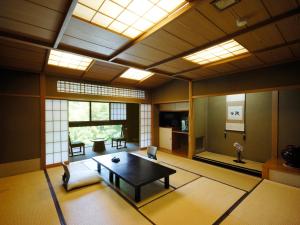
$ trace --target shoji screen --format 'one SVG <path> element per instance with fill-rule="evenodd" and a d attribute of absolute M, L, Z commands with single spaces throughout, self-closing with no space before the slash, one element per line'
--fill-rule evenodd
<path fill-rule="evenodd" d="M 125 120 L 127 119 L 126 108 L 126 104 L 124 103 L 111 103 L 111 120 Z"/>
<path fill-rule="evenodd" d="M 67 100 L 51 100 L 47 99 L 46 102 L 46 160 L 46 165 L 63 162 L 68 160 L 68 104 Z"/>
<path fill-rule="evenodd" d="M 151 145 L 151 104 L 140 104 L 140 147 L 143 148 L 147 147 L 147 146 Z"/>

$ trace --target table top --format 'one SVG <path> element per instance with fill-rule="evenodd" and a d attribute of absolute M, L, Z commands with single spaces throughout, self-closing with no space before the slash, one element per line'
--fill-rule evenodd
<path fill-rule="evenodd" d="M 106 139 L 104 138 L 96 138 L 91 140 L 93 142 L 95 142 L 106 141 Z"/>
<path fill-rule="evenodd" d="M 174 170 L 156 163 L 150 161 L 141 157 L 125 152 L 119 152 L 121 153 L 116 153 L 105 155 L 93 157 L 94 160 L 99 163 L 106 168 L 116 174 L 122 179 L 134 186 L 139 186 L 144 185 L 159 179 L 170 175 L 176 173 L 176 170 Z M 111 160 L 114 156 L 120 158 L 120 161 L 117 163 L 112 162 Z"/>

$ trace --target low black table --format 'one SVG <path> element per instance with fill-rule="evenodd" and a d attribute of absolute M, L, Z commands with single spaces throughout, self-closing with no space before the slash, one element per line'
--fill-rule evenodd
<path fill-rule="evenodd" d="M 135 201 L 139 203 L 141 196 L 140 197 L 141 187 L 142 186 L 160 179 L 165 177 L 165 189 L 169 188 L 169 176 L 177 171 L 156 163 L 126 152 L 117 153 L 100 156 L 92 157 L 98 164 L 98 172 L 101 173 L 101 166 L 103 166 L 109 170 L 109 179 L 112 184 L 113 182 L 113 177 L 115 174 L 115 184 L 119 189 L 120 183 L 120 178 L 127 182 L 135 188 Z M 120 161 L 117 163 L 112 162 L 111 160 L 114 156 L 120 158 Z"/>

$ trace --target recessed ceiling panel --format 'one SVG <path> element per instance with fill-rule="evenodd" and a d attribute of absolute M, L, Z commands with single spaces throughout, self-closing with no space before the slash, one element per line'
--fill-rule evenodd
<path fill-rule="evenodd" d="M 85 45 L 86 46 L 98 45 L 99 47 L 97 52 L 101 54 L 107 55 L 108 52 L 110 52 L 109 49 L 115 50 L 119 48 L 129 41 L 129 39 L 101 28 L 99 27 L 75 18 L 72 18 L 68 27 L 65 33 L 65 37 L 62 41 L 63 44 L 73 45 L 72 42 L 67 42 L 71 39 L 78 39 L 78 41 L 73 41 L 76 48 L 81 48 L 86 49 Z M 87 42 L 81 45 L 80 42 Z M 91 50 L 90 48 L 86 50 Z"/>
<path fill-rule="evenodd" d="M 153 89 L 151 88 L 156 88 L 172 80 L 172 78 L 170 78 L 158 75 L 154 75 L 149 78 L 145 80 L 139 84 L 139 87 L 148 88 Z"/>
<path fill-rule="evenodd" d="M 274 24 L 271 24 L 255 30 L 246 33 L 239 36 L 235 37 L 236 42 L 237 41 L 247 49 L 251 52 L 252 51 L 254 51 L 262 49 L 276 45 L 285 43 L 281 35 L 278 30 Z"/>
<path fill-rule="evenodd" d="M 181 58 L 180 58 L 173 60 L 166 63 L 160 65 L 156 67 L 158 69 L 169 72 L 176 73 L 185 70 L 197 67 L 198 65 L 192 62 L 190 62 Z"/>
<path fill-rule="evenodd" d="M 264 65 L 264 63 L 259 60 L 256 56 L 252 55 L 250 55 L 250 56 L 235 60 L 231 61 L 230 63 L 235 66 L 237 66 L 239 68 L 244 69 L 248 68 L 252 68 Z"/>
<path fill-rule="evenodd" d="M 148 37 L 141 42 L 145 45 L 151 46 L 153 48 L 157 48 L 161 51 L 165 52 L 172 55 L 175 55 L 188 50 L 194 47 L 194 46 L 187 42 L 181 39 L 180 39 L 173 35 L 163 30 L 159 30 Z"/>
<path fill-rule="evenodd" d="M 199 51 L 183 57 L 183 59 L 202 65 L 229 58 L 240 55 L 248 52 L 249 51 L 245 48 L 243 46 L 233 39 L 230 40 L 226 41 L 208 48 Z"/>
<path fill-rule="evenodd" d="M 296 15 L 280 21 L 277 23 L 278 27 L 285 39 L 285 40 L 289 41 L 298 40 L 300 39 L 300 14 L 299 14 L 297 15 Z"/>
<path fill-rule="evenodd" d="M 163 52 L 155 48 L 153 48 L 149 46 L 139 43 L 126 50 L 124 53 L 131 55 L 147 60 L 154 62 L 157 62 L 162 60 L 171 56 L 170 54 Z"/>
<path fill-rule="evenodd" d="M 294 58 L 291 51 L 288 47 L 281 47 L 283 48 L 278 48 L 264 52 L 258 53 L 256 55 L 260 60 L 266 63 L 275 63 L 282 62 L 288 60 L 290 60 Z"/>
<path fill-rule="evenodd" d="M 199 79 L 206 78 L 212 76 L 213 76 L 219 73 L 220 72 L 217 72 L 208 68 L 200 68 L 189 72 L 187 72 L 181 75 L 187 78 L 194 79 Z"/>
<path fill-rule="evenodd" d="M 42 70 L 44 63 L 46 50 L 38 48 L 32 46 L 28 46 L 7 41 L 0 41 L 0 66 L 5 68 L 12 69 L 22 70 L 35 72 L 39 72 Z"/>
<path fill-rule="evenodd" d="M 84 75 L 84 79 L 88 79 L 100 81 L 109 81 L 119 75 L 127 69 L 126 67 L 123 67 L 115 65 L 97 61 L 91 67 Z"/>
<path fill-rule="evenodd" d="M 55 6 L 60 8 L 61 11 L 57 11 L 50 8 L 31 1 L 26 1 L 11 0 L 7 1 L 1 1 L 0 6 L 0 29 L 20 35 L 43 41 L 51 43 L 53 42 L 64 18 L 64 13 L 61 12 L 63 5 L 61 6 Z"/>
<path fill-rule="evenodd" d="M 268 10 L 271 14 L 273 16 L 275 16 L 281 14 L 290 10 L 298 7 L 297 2 L 294 0 L 275 0 L 277 1 L 271 0 L 263 0 L 264 3 Z"/>

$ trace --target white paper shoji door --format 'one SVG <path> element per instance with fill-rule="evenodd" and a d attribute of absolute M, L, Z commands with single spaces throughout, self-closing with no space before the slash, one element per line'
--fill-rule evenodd
<path fill-rule="evenodd" d="M 147 147 L 151 145 L 151 104 L 140 104 L 140 147 L 143 148 Z"/>
<path fill-rule="evenodd" d="M 111 103 L 111 120 L 126 120 L 127 118 L 126 108 L 126 104 L 124 103 Z"/>
<path fill-rule="evenodd" d="M 68 100 L 54 100 L 46 99 L 46 111 L 45 109 L 46 117 L 46 124 L 45 128 L 46 132 L 46 165 L 49 165 L 62 162 L 68 160 Z"/>

